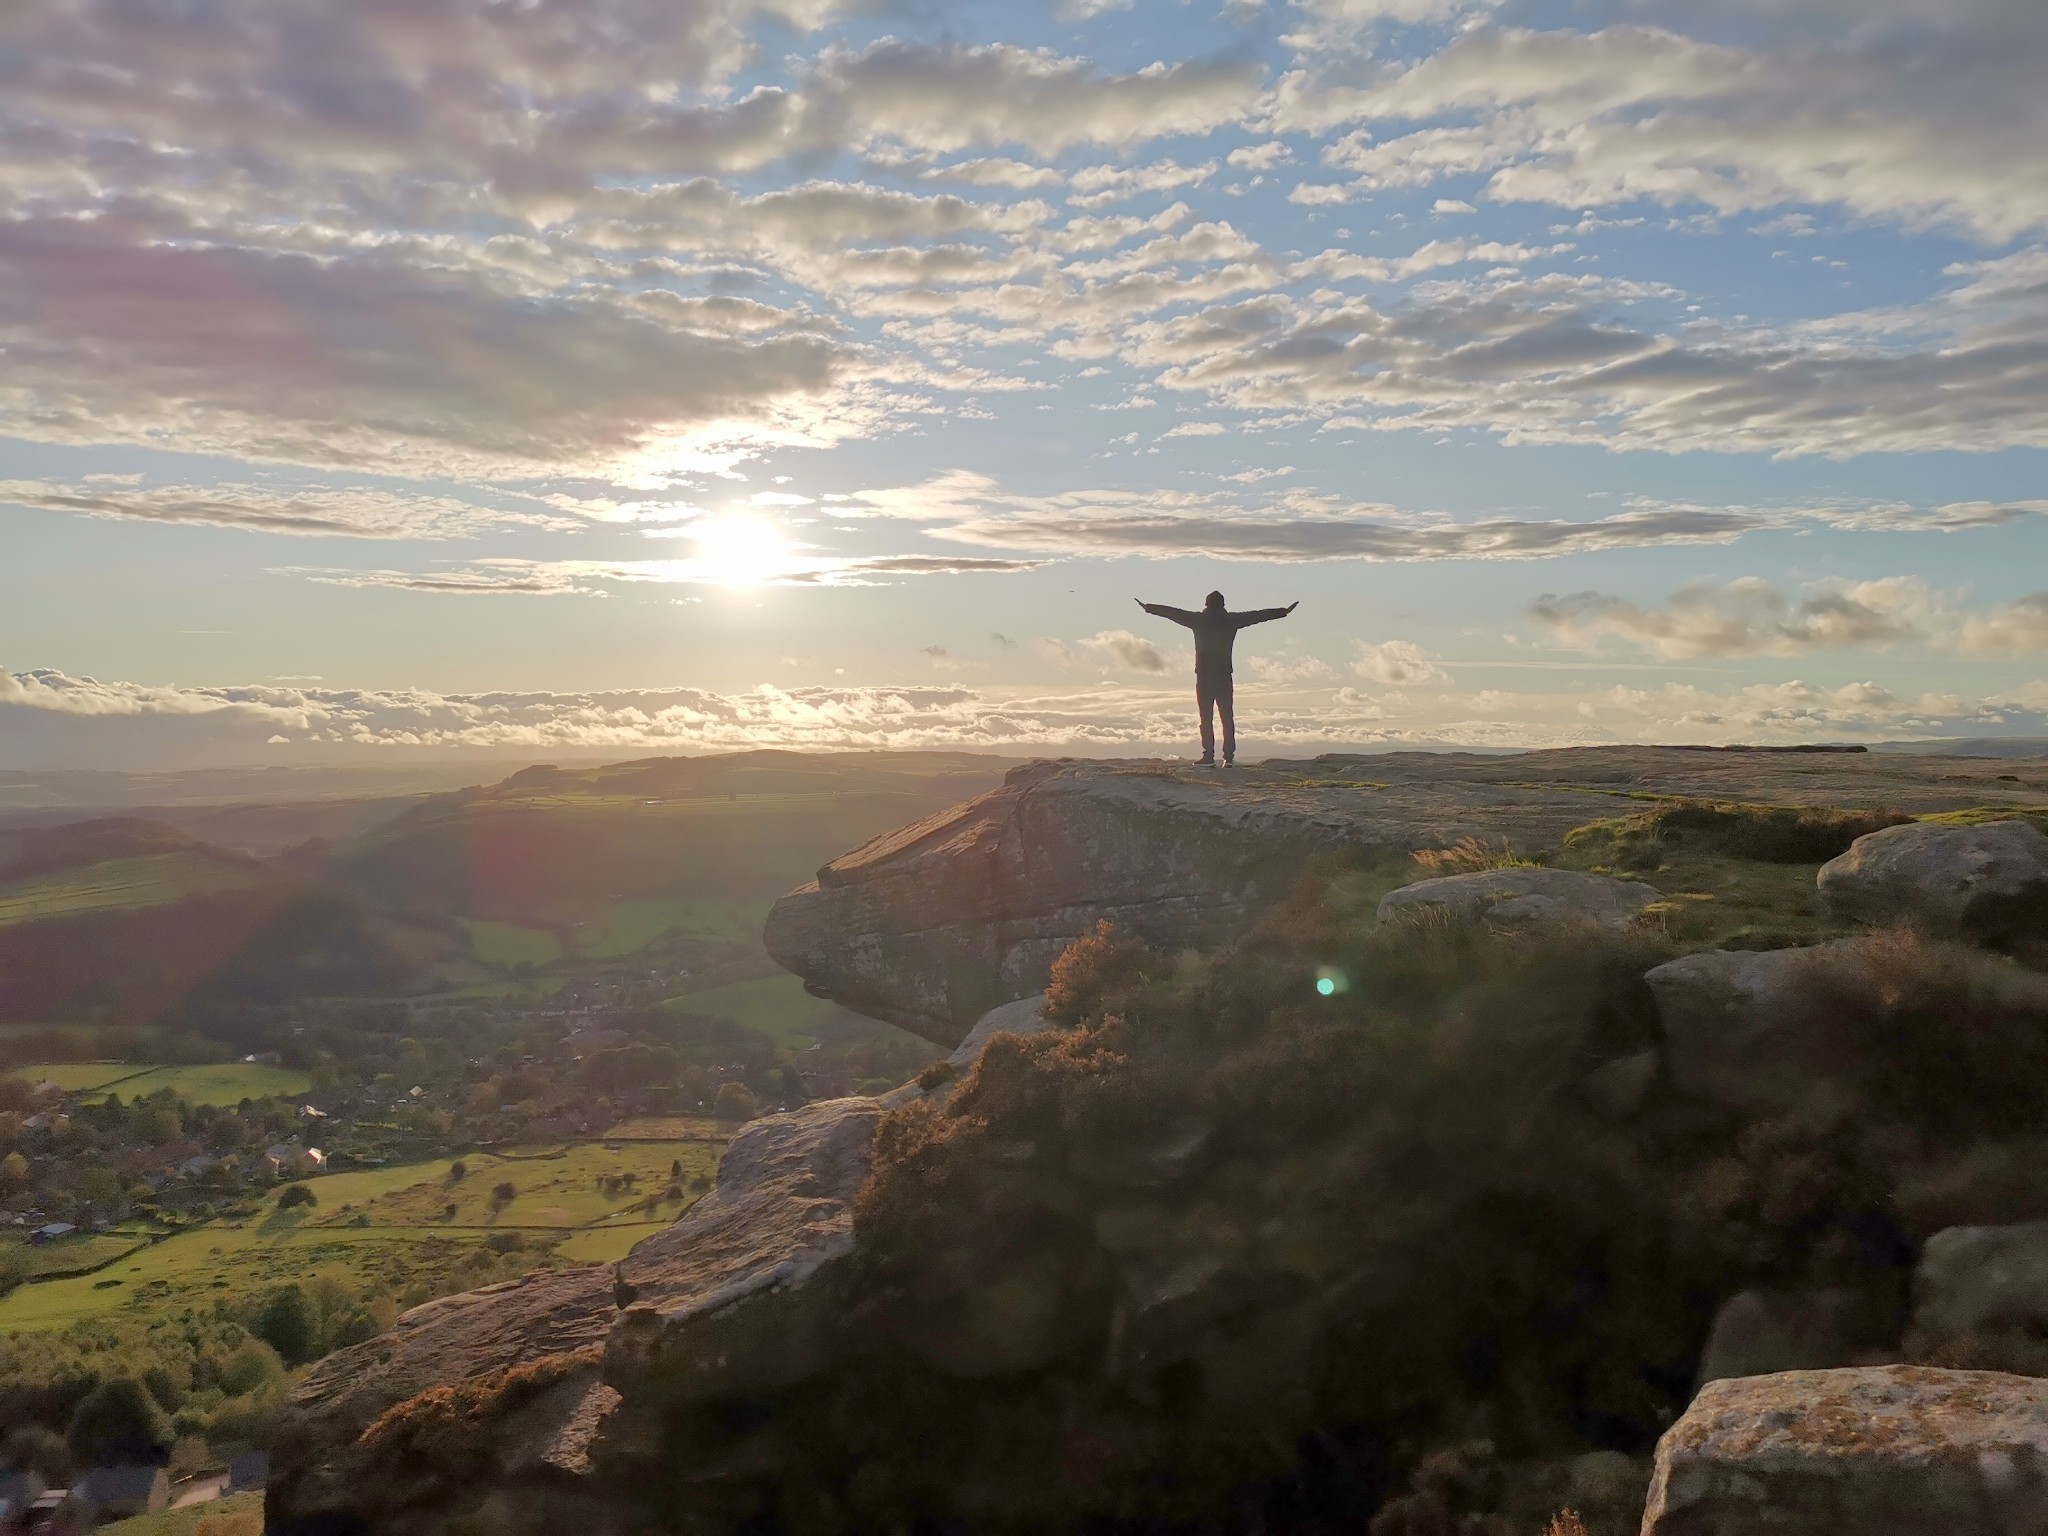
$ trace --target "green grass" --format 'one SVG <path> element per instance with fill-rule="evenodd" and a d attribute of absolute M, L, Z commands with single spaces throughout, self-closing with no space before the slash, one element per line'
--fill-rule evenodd
<path fill-rule="evenodd" d="M 323 1176 L 312 1181 L 317 1205 L 281 1213 L 271 1192 L 253 1217 L 211 1223 L 168 1237 L 93 1275 L 23 1284 L 0 1301 L 0 1333 L 47 1330 L 117 1313 L 148 1318 L 330 1270 L 363 1287 L 378 1283 L 399 1290 L 456 1275 L 493 1230 L 521 1232 L 537 1266 L 553 1251 L 578 1262 L 614 1258 L 670 1221 L 697 1195 L 691 1183 L 714 1172 L 721 1145 L 630 1141 L 618 1145 L 582 1144 L 531 1157 L 470 1154 L 463 1159 L 470 1172 L 459 1185 L 447 1182 L 451 1159 Z M 685 1201 L 660 1201 L 652 1212 L 631 1208 L 666 1189 L 674 1159 L 684 1164 Z M 606 1196 L 596 1184 L 599 1172 L 638 1174 L 639 1188 L 633 1195 Z M 492 1215 L 491 1188 L 506 1179 L 521 1191 L 508 1209 Z M 458 1209 L 452 1222 L 441 1214 L 451 1200 Z"/>
<path fill-rule="evenodd" d="M 193 1104 L 235 1105 L 245 1098 L 257 1099 L 273 1096 L 296 1096 L 307 1092 L 311 1079 L 300 1069 L 249 1063 L 151 1067 L 145 1064 L 101 1063 L 46 1063 L 14 1068 L 9 1074 L 32 1082 L 51 1081 L 67 1092 L 98 1094 L 109 1090 L 131 1100 L 170 1087 Z"/>
<path fill-rule="evenodd" d="M 221 1536 L 261 1536 L 264 1499 L 263 1490 L 251 1490 L 216 1501 L 156 1514 L 139 1516 L 97 1527 L 100 1536 L 200 1536 L 202 1522 L 206 1522 L 205 1536 L 213 1536 L 216 1528 Z"/>
<path fill-rule="evenodd" d="M 124 1079 L 138 1076 L 150 1070 L 147 1066 L 118 1062 L 64 1062 L 32 1064 L 12 1069 L 6 1074 L 32 1083 L 50 1082 L 65 1092 L 95 1092 Z"/>
<path fill-rule="evenodd" d="M 0 926 L 97 910 L 165 905 L 195 895 L 242 889 L 260 884 L 267 878 L 260 869 L 193 849 L 110 861 L 0 885 Z"/>
<path fill-rule="evenodd" d="M 591 958 L 615 958 L 637 953 L 670 931 L 691 922 L 700 903 L 680 897 L 635 897 L 612 902 L 587 919 L 575 934 L 578 953 Z"/>
<path fill-rule="evenodd" d="M 669 1184 L 671 1162 L 681 1159 L 686 1182 L 693 1175 L 710 1176 L 720 1148 L 702 1143 L 623 1141 L 616 1145 L 580 1144 L 544 1155 L 508 1157 L 485 1153 L 466 1156 L 467 1176 L 457 1184 L 439 1180 L 420 1181 L 356 1203 L 356 1211 L 344 1215 L 324 1195 L 325 1180 L 314 1183 L 323 1200 L 307 1226 L 338 1227 L 366 1214 L 374 1227 L 485 1227 L 574 1229 L 617 1220 L 641 1222 L 670 1219 L 681 1206 L 665 1205 L 656 1213 L 628 1211 L 628 1207 Z M 605 1194 L 597 1184 L 599 1174 L 621 1175 L 631 1172 L 640 1184 L 636 1194 Z M 493 1207 L 492 1189 L 500 1182 L 512 1182 L 520 1193 L 502 1212 Z M 452 1218 L 444 1213 L 451 1203 L 456 1209 Z"/>
<path fill-rule="evenodd" d="M 112 1260 L 137 1247 L 141 1239 L 135 1235 L 109 1234 L 81 1234 L 40 1244 L 33 1244 L 13 1239 L 0 1239 L 0 1246 L 18 1247 L 28 1258 L 30 1280 L 50 1274 L 81 1270 Z"/>
<path fill-rule="evenodd" d="M 545 930 L 480 919 L 464 919 L 471 936 L 473 953 L 479 962 L 492 966 L 507 967 L 525 963 L 537 966 L 545 965 L 560 957 L 563 951 L 562 943 L 557 936 Z"/>
<path fill-rule="evenodd" d="M 804 992 L 802 981 L 793 975 L 781 975 L 719 986 L 665 1000 L 662 1006 L 681 1012 L 723 1016 L 782 1040 L 813 1034 L 837 1006 Z"/>

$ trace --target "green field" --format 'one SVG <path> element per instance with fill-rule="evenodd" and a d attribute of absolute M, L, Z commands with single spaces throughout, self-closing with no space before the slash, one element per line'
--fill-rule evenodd
<path fill-rule="evenodd" d="M 313 1185 L 324 1197 L 307 1226 L 336 1227 L 367 1215 L 373 1227 L 482 1227 L 575 1229 L 618 1221 L 644 1222 L 669 1220 L 681 1206 L 670 1202 L 652 1213 L 627 1209 L 668 1185 L 672 1161 L 682 1161 L 684 1180 L 714 1173 L 719 1147 L 698 1142 L 621 1141 L 615 1144 L 580 1144 L 542 1155 L 509 1157 L 475 1153 L 463 1158 L 468 1174 L 459 1182 L 421 1180 L 366 1200 L 357 1198 L 355 1211 L 343 1215 L 324 1196 L 325 1180 Z M 634 1174 L 639 1187 L 634 1194 L 607 1194 L 599 1188 L 598 1175 Z M 493 1187 L 507 1181 L 519 1190 L 516 1198 L 501 1210 L 492 1199 Z"/>
<path fill-rule="evenodd" d="M 582 1143 L 553 1154 L 509 1158 L 487 1153 L 465 1156 L 469 1175 L 456 1186 L 447 1182 L 452 1159 L 324 1176 L 311 1181 L 317 1205 L 280 1213 L 271 1194 L 251 1219 L 215 1222 L 169 1237 L 93 1275 L 24 1284 L 0 1301 L 0 1332 L 53 1329 L 123 1311 L 138 1315 L 211 1302 L 216 1296 L 254 1291 L 328 1269 L 361 1286 L 380 1283 L 399 1291 L 456 1277 L 493 1231 L 521 1231 L 540 1262 L 559 1234 L 563 1259 L 597 1262 L 618 1258 L 635 1242 L 670 1222 L 696 1195 L 691 1178 L 711 1175 L 721 1147 L 702 1143 L 624 1142 L 615 1147 Z M 685 1201 L 659 1200 L 653 1212 L 628 1208 L 666 1188 L 672 1160 L 683 1161 Z M 633 1194 L 608 1196 L 598 1188 L 598 1173 L 636 1173 L 640 1186 Z M 521 1191 L 509 1207 L 493 1216 L 492 1186 L 508 1179 Z M 452 1221 L 441 1214 L 452 1200 L 458 1211 Z"/>
<path fill-rule="evenodd" d="M 202 851 L 184 850 L 108 861 L 0 885 L 0 925 L 97 910 L 163 905 L 196 895 L 249 888 L 267 879 L 260 869 Z"/>
<path fill-rule="evenodd" d="M 464 919 L 471 936 L 473 953 L 479 962 L 491 966 L 508 967 L 524 963 L 539 966 L 550 963 L 562 954 L 562 944 L 557 936 L 545 930 L 479 919 Z"/>
<path fill-rule="evenodd" d="M 96 1092 L 126 1078 L 139 1076 L 150 1069 L 142 1065 L 118 1062 L 62 1062 L 32 1064 L 9 1070 L 7 1075 L 34 1083 L 49 1082 L 65 1092 Z"/>
<path fill-rule="evenodd" d="M 837 1005 L 806 993 L 799 977 L 786 974 L 719 986 L 665 1000 L 662 1006 L 681 1012 L 722 1016 L 782 1040 L 813 1034 L 834 1011 Z"/>
<path fill-rule="evenodd" d="M 178 1510 L 135 1517 L 97 1527 L 100 1536 L 261 1536 L 264 1496 L 262 1490 L 253 1490 L 223 1499 Z"/>
<path fill-rule="evenodd" d="M 50 1274 L 83 1270 L 115 1259 L 137 1246 L 143 1240 L 137 1235 L 85 1233 L 37 1245 L 11 1239 L 0 1239 L 0 1246 L 17 1247 L 28 1258 L 30 1279 Z"/>
<path fill-rule="evenodd" d="M 31 1082 L 50 1081 L 68 1092 L 93 1093 L 110 1090 L 129 1100 L 170 1087 L 193 1104 L 233 1105 L 245 1098 L 257 1099 L 276 1095 L 295 1096 L 305 1093 L 311 1081 L 307 1073 L 298 1069 L 251 1063 L 228 1063 L 188 1066 L 160 1066 L 114 1063 L 44 1063 L 15 1068 L 8 1074 Z"/>

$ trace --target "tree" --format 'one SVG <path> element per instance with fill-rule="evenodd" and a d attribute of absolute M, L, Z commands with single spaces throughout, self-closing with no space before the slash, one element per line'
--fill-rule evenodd
<path fill-rule="evenodd" d="M 448 1183 L 459 1183 L 467 1176 L 468 1167 L 465 1161 L 461 1159 L 457 1159 L 451 1164 L 447 1174 Z"/>
<path fill-rule="evenodd" d="M 759 1111 L 759 1104 L 754 1094 L 739 1082 L 727 1082 L 720 1087 L 714 1101 L 714 1113 L 719 1119 L 742 1121 L 752 1119 Z"/>
<path fill-rule="evenodd" d="M 104 1380 L 81 1400 L 69 1426 L 68 1441 L 74 1457 L 84 1465 L 162 1464 L 175 1441 L 169 1419 L 139 1380 L 123 1375 Z"/>
<path fill-rule="evenodd" d="M 0 1188 L 13 1188 L 25 1184 L 28 1178 L 29 1164 L 24 1154 L 17 1150 L 9 1152 L 4 1158 L 0 1158 Z"/>
<path fill-rule="evenodd" d="M 517 1197 L 518 1192 L 516 1186 L 510 1181 L 502 1181 L 493 1187 L 491 1194 L 491 1203 L 494 1214 L 509 1206 Z"/>
<path fill-rule="evenodd" d="M 256 1316 L 251 1330 L 256 1336 L 271 1346 L 288 1366 L 302 1365 L 321 1354 L 320 1332 L 313 1305 L 302 1287 L 294 1282 L 271 1292 Z"/>
<path fill-rule="evenodd" d="M 63 1437 L 44 1426 L 31 1424 L 16 1428 L 0 1442 L 0 1467 L 37 1472 L 48 1485 L 55 1487 L 69 1486 L 74 1470 L 72 1458 Z"/>
<path fill-rule="evenodd" d="M 288 1185 L 280 1194 L 277 1203 L 277 1209 L 281 1211 L 303 1206 L 312 1206 L 317 1204 L 317 1195 L 308 1184 L 301 1182 Z"/>

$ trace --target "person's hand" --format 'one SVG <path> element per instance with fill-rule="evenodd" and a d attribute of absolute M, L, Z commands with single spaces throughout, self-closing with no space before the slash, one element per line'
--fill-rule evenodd
<path fill-rule="evenodd" d="M 1290 604 L 1286 610 L 1287 613 L 1291 615 L 1299 605 L 1298 600 L 1297 602 Z"/>

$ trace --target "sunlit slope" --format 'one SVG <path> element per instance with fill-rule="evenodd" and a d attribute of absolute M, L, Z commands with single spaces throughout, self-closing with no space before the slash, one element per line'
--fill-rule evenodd
<path fill-rule="evenodd" d="M 479 958 L 491 963 L 546 962 L 555 954 L 592 959 L 623 959 L 676 932 L 751 942 L 766 901 L 810 877 L 820 864 L 870 837 L 994 787 L 1009 763 L 966 754 L 808 754 L 756 752 L 702 759 L 660 759 L 592 768 L 531 767 L 494 786 L 437 796 L 338 850 L 326 868 L 334 881 L 393 914 L 471 919 Z"/>
<path fill-rule="evenodd" d="M 362 903 L 333 887 L 282 873 L 255 860 L 202 843 L 175 828 L 137 818 L 110 818 L 0 836 L 0 1018 L 146 1024 L 201 1010 L 313 992 L 387 990 L 412 971 Z"/>

